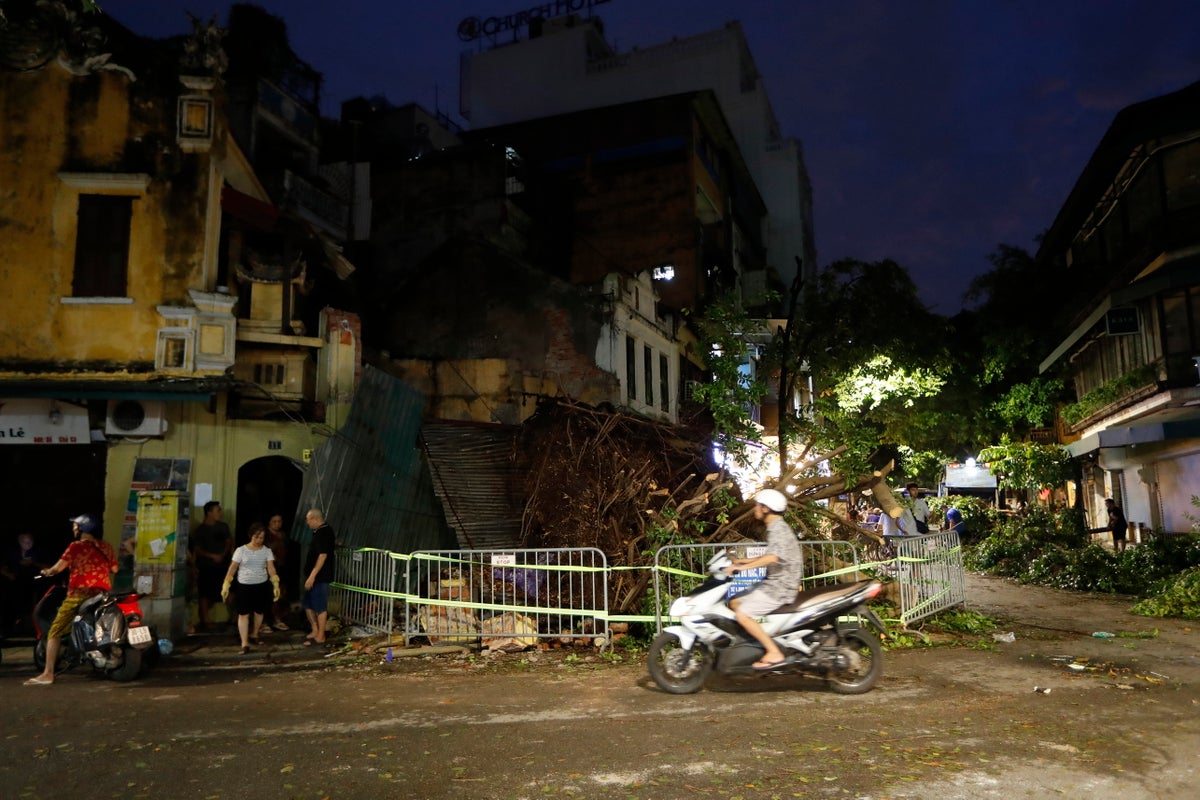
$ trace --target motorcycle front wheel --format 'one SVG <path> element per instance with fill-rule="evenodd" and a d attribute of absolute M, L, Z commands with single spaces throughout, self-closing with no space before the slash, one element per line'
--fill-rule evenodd
<path fill-rule="evenodd" d="M 106 674 L 114 680 L 120 682 L 133 681 L 141 671 L 142 661 L 142 651 L 128 645 L 123 645 L 123 660 L 121 665 L 111 670 Z"/>
<path fill-rule="evenodd" d="M 712 668 L 712 658 L 707 648 L 703 646 L 695 647 L 690 653 L 683 648 L 676 634 L 663 632 L 659 634 L 650 645 L 648 653 L 648 669 L 651 677 L 660 688 L 669 693 L 676 694 L 695 693 L 701 689 Z"/>
<path fill-rule="evenodd" d="M 846 633 L 842 638 L 840 660 L 845 662 L 840 669 L 830 674 L 827 679 L 833 691 L 843 694 L 860 694 L 870 691 L 876 684 L 882 675 L 883 668 L 882 647 L 877 637 L 867 631 L 861 629 Z"/>

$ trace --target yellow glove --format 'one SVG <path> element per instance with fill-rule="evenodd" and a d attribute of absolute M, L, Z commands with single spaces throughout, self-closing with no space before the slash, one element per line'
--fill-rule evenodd
<path fill-rule="evenodd" d="M 221 590 L 221 595 L 222 602 L 226 602 L 231 589 L 232 578 L 228 577 L 224 581 Z"/>
<path fill-rule="evenodd" d="M 279 601 L 281 596 L 280 580 L 278 576 L 271 576 L 270 579 L 273 585 L 273 601 Z"/>

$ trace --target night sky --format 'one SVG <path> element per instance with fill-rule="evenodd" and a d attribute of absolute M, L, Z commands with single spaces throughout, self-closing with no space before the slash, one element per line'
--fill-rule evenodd
<path fill-rule="evenodd" d="M 990 267 L 986 259 L 1000 242 L 1036 251 L 1035 237 L 1048 227 L 1116 112 L 1125 106 L 1200 81 L 1200 2 L 1193 0 L 754 0 L 611 0 L 597 8 L 610 42 L 622 51 L 713 30 L 736 18 L 742 24 L 784 134 L 802 140 L 813 184 L 817 248 L 821 266 L 839 258 L 894 259 L 910 270 L 926 303 L 943 315 L 958 312 L 969 279 Z M 464 48 L 455 31 L 461 18 L 503 16 L 540 5 L 536 0 L 375 0 L 263 0 L 257 4 L 286 21 L 294 51 L 325 76 L 323 113 L 336 117 L 342 99 L 382 94 L 396 106 L 413 101 L 458 119 L 458 62 Z M 231 3 L 218 0 L 100 0 L 104 10 L 136 32 L 155 37 L 189 32 L 185 11 L 224 23 Z"/>

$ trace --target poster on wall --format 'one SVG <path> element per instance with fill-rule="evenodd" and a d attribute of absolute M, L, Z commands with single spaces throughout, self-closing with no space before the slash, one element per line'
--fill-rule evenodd
<path fill-rule="evenodd" d="M 176 563 L 178 537 L 180 492 L 168 490 L 146 490 L 139 493 L 138 503 L 135 560 L 138 565 L 157 565 L 170 566 Z"/>
<path fill-rule="evenodd" d="M 143 491 L 164 490 L 179 491 L 177 508 L 176 541 L 186 542 L 190 512 L 188 497 L 190 483 L 191 459 L 153 458 L 136 458 L 122 523 L 121 543 L 119 550 L 119 570 L 115 583 L 119 586 L 132 586 L 138 523 L 139 495 Z M 172 550 L 172 555 L 183 555 Z"/>

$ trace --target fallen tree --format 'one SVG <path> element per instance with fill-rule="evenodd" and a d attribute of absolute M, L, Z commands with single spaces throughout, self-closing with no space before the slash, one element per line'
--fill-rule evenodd
<path fill-rule="evenodd" d="M 603 552 L 611 567 L 651 567 L 656 550 L 666 545 L 760 540 L 762 533 L 752 520 L 753 504 L 742 497 L 735 483 L 714 464 L 708 438 L 703 431 L 660 423 L 622 412 L 560 402 L 545 405 L 525 424 L 519 448 L 527 463 L 522 538 L 525 547 L 566 548 L 595 547 Z M 892 464 L 870 474 L 849 479 L 833 474 L 828 465 L 844 448 L 816 455 L 811 448 L 771 486 L 787 494 L 793 503 L 790 516 L 802 539 L 831 538 L 879 543 L 879 533 L 858 526 L 828 508 L 828 501 L 845 494 L 870 492 L 885 511 L 898 507 L 884 482 Z M 609 587 L 610 610 L 621 614 L 637 609 L 653 576 L 649 569 L 614 570 Z"/>

